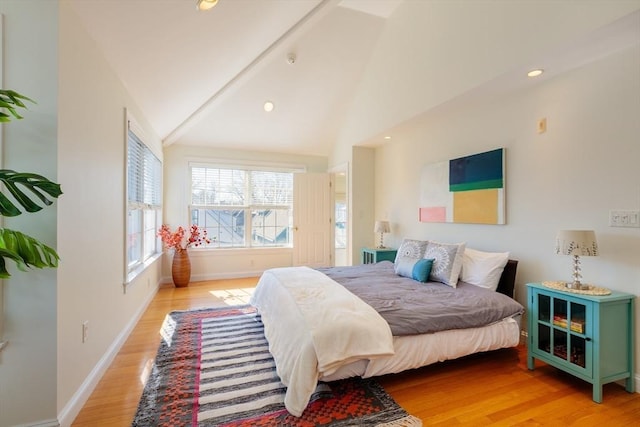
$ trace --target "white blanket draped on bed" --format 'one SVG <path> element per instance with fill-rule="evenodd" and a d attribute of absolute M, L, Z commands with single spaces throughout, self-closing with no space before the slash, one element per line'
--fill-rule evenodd
<path fill-rule="evenodd" d="M 277 372 L 286 388 L 285 405 L 290 414 L 300 416 L 307 405 L 321 375 L 329 375 L 345 364 L 361 359 L 367 359 L 394 354 L 392 335 L 388 324 L 374 309 L 337 283 L 322 273 L 307 267 L 291 267 L 266 270 L 259 281 L 251 301 L 261 315 L 270 350 L 276 363 Z"/>

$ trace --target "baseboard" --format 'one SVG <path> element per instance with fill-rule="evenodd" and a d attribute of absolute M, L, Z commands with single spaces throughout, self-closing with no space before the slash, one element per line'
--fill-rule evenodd
<path fill-rule="evenodd" d="M 241 278 L 253 277 L 257 277 L 261 276 L 264 270 L 256 270 L 252 271 L 231 272 L 227 273 L 208 274 L 192 275 L 191 278 L 192 282 L 212 280 L 230 279 Z M 161 278 L 161 284 L 168 284 L 172 283 L 172 279 L 169 275 Z"/>
<path fill-rule="evenodd" d="M 59 425 L 63 427 L 70 426 L 88 399 L 98 383 L 120 350 L 153 299 L 158 289 L 156 286 L 156 291 L 150 293 L 133 318 L 116 338 L 72 397 L 63 408 L 58 415 Z"/>
<path fill-rule="evenodd" d="M 36 423 L 30 424 L 21 424 L 13 426 L 14 427 L 59 427 L 60 425 L 57 420 L 43 420 Z"/>
<path fill-rule="evenodd" d="M 640 373 L 636 373 L 633 378 L 633 382 L 635 387 L 635 393 L 640 393 Z M 617 383 L 617 384 L 624 388 L 626 387 L 625 382 L 625 380 L 620 380 L 615 382 Z"/>

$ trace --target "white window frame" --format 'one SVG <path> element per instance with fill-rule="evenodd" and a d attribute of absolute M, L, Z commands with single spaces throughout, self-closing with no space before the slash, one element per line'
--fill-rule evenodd
<path fill-rule="evenodd" d="M 249 204 L 251 189 L 250 178 L 248 178 L 248 184 L 245 189 L 245 199 L 248 203 L 244 205 L 227 205 L 223 206 L 215 205 L 207 205 L 193 204 L 193 176 L 192 172 L 193 168 L 227 169 L 240 170 L 244 171 L 249 174 L 253 171 L 260 171 L 286 173 L 293 173 L 306 172 L 306 168 L 299 165 L 290 165 L 250 162 L 243 163 L 219 161 L 214 160 L 205 162 L 199 161 L 188 161 L 189 199 L 188 211 L 190 224 L 192 223 L 193 211 L 200 209 L 223 210 L 244 210 L 244 245 L 230 246 L 219 246 L 213 242 L 202 247 L 217 250 L 250 250 L 257 249 L 262 250 L 268 248 L 274 249 L 291 248 L 293 243 L 292 238 L 288 245 L 252 245 L 252 230 L 251 211 L 255 209 L 267 209 L 271 208 L 278 209 L 284 206 L 253 205 Z M 292 205 L 289 207 L 293 213 L 294 204 L 292 200 Z M 209 238 L 214 237 L 210 235 Z"/>
<path fill-rule="evenodd" d="M 125 230 L 124 253 L 125 277 L 124 281 L 125 287 L 129 284 L 150 265 L 162 255 L 162 248 L 157 232 L 162 222 L 162 159 L 150 147 L 146 142 L 146 137 L 144 132 L 131 115 L 127 112 L 125 131 L 126 150 L 125 175 Z M 139 165 L 138 177 L 142 181 L 137 184 L 143 193 L 135 200 L 130 200 L 129 150 L 131 141 L 130 133 L 141 146 L 143 160 Z M 134 261 L 130 263 L 130 242 L 133 231 L 129 220 L 132 211 L 140 211 L 137 229 L 141 235 L 140 254 Z M 150 159 L 152 163 L 146 163 L 144 159 Z M 152 219 L 150 224 L 148 221 L 149 215 Z M 154 235 L 149 236 L 150 232 Z"/>

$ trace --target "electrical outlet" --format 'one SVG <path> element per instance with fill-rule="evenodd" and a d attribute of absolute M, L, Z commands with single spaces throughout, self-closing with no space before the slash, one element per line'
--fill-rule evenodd
<path fill-rule="evenodd" d="M 609 218 L 609 225 L 612 227 L 621 227 L 640 228 L 640 211 L 632 210 L 611 210 Z"/>
<path fill-rule="evenodd" d="M 82 343 L 83 343 L 87 342 L 88 338 L 89 326 L 89 321 L 87 320 L 82 323 Z"/>

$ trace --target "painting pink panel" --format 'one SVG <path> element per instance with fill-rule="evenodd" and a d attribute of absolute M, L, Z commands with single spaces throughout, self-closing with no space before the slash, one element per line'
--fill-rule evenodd
<path fill-rule="evenodd" d="M 446 207 L 423 207 L 419 209 L 419 218 L 420 222 L 446 222 Z"/>

